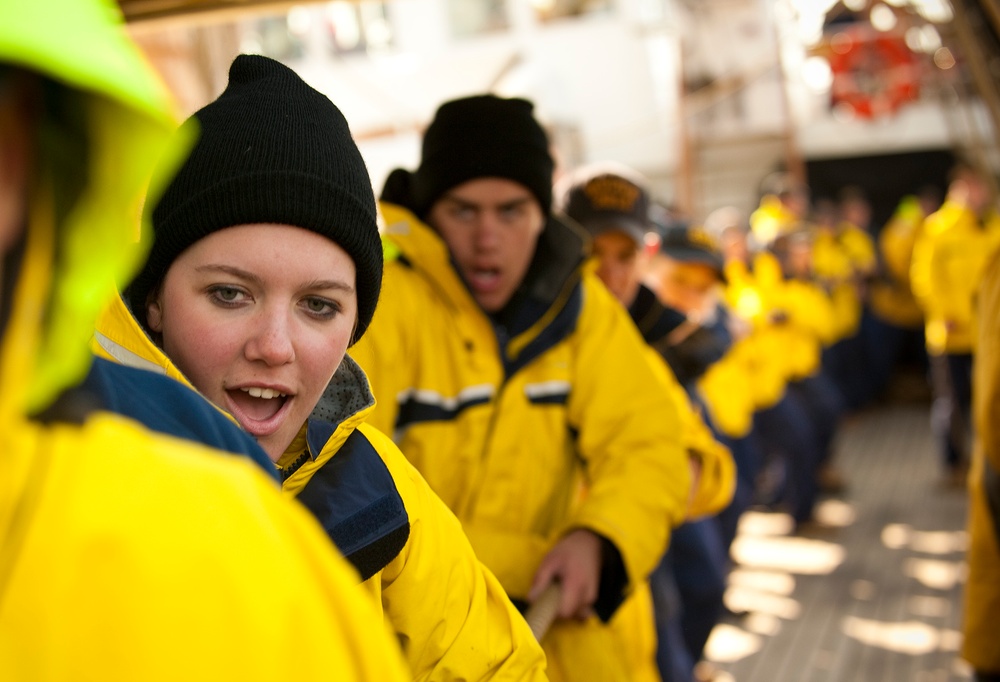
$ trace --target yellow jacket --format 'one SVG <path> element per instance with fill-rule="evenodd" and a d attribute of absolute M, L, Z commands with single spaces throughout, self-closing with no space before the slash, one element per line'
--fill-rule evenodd
<path fill-rule="evenodd" d="M 717 441 L 699 413 L 695 410 L 683 389 L 678 385 L 677 401 L 684 401 L 678 405 L 678 410 L 682 412 L 684 440 L 688 451 L 697 460 L 699 467 L 698 478 L 688 510 L 687 518 L 692 520 L 717 514 L 726 508 L 732 500 L 735 487 L 736 474 L 735 463 L 728 448 Z"/>
<path fill-rule="evenodd" d="M 862 276 L 871 274 L 877 266 L 877 256 L 875 243 L 869 233 L 860 227 L 849 222 L 842 222 L 838 227 L 837 243 L 847 256 L 854 274 Z"/>
<path fill-rule="evenodd" d="M 783 396 L 785 383 L 812 375 L 819 370 L 822 346 L 834 342 L 836 330 L 831 299 L 813 282 L 785 278 L 779 261 L 772 253 L 763 251 L 754 255 L 752 270 L 739 263 L 727 264 L 727 275 L 732 275 L 727 300 L 733 302 L 736 312 L 752 322 L 755 363 L 753 382 L 759 387 L 756 403 L 760 409 L 774 404 Z"/>
<path fill-rule="evenodd" d="M 353 586 L 354 575 L 304 510 L 286 501 L 254 466 L 189 443 L 153 435 L 133 422 L 93 409 L 70 411 L 59 397 L 86 372 L 93 318 L 115 279 L 135 267 L 125 248 L 134 232 L 137 201 L 172 125 L 153 78 L 120 27 L 112 22 L 115 7 L 98 2 L 17 0 L 0 3 L 0 64 L 15 62 L 62 85 L 49 95 L 82 111 L 79 131 L 43 114 L 48 132 L 65 144 L 89 142 L 87 164 L 70 168 L 75 159 L 41 153 L 34 170 L 41 181 L 32 197 L 28 236 L 0 349 L 0 670 L 5 680 L 269 680 L 280 679 L 406 680 L 402 660 L 367 595 Z M 87 178 L 82 194 L 54 194 L 53 187 L 71 188 Z M 56 214 L 53 194 L 65 202 Z M 44 420 L 26 416 L 44 408 Z"/>
<path fill-rule="evenodd" d="M 717 427 L 729 436 L 742 437 L 752 428 L 752 412 L 771 407 L 779 402 L 784 395 L 788 371 L 783 360 L 782 338 L 775 319 L 778 293 L 782 283 L 780 267 L 773 255 L 765 252 L 754 256 L 756 267 L 752 269 L 742 262 L 732 261 L 725 265 L 726 283 L 724 299 L 736 315 L 750 324 L 749 333 L 744 338 L 737 340 L 726 355 L 699 384 L 699 389 L 707 402 Z M 749 400 L 743 400 L 743 390 L 731 391 L 730 381 L 740 387 L 750 387 Z"/>
<path fill-rule="evenodd" d="M 365 511 L 359 500 L 364 480 L 349 481 L 345 469 L 351 462 L 343 458 L 360 458 L 371 452 L 383 462 L 410 522 L 405 544 L 393 545 L 391 557 L 369 545 L 363 560 L 349 556 L 366 579 L 364 584 L 376 597 L 386 620 L 398 636 L 415 680 L 545 680 L 543 651 L 493 575 L 478 562 L 455 516 L 445 506 L 390 439 L 363 422 L 375 406 L 364 372 L 347 356 L 317 409 L 327 419 L 309 423 L 308 451 L 311 456 L 293 472 L 285 471 L 282 487 L 287 497 L 298 497 L 329 528 L 333 522 L 324 513 L 329 504 L 328 488 L 315 492 L 307 486 L 327 467 L 338 465 L 336 489 L 351 502 L 340 518 L 351 511 L 356 522 Z M 118 297 L 98 321 L 96 351 L 105 358 L 153 368 L 190 385 L 174 364 L 156 347 Z M 331 533 L 346 554 L 348 550 L 342 538 Z M 358 470 L 358 476 L 371 476 L 370 472 Z"/>
<path fill-rule="evenodd" d="M 878 249 L 882 264 L 881 276 L 872 283 L 869 293 L 869 301 L 874 314 L 893 325 L 906 328 L 918 328 L 923 322 L 923 313 L 913 295 L 910 285 L 910 270 L 914 243 L 920 231 L 925 216 L 916 197 L 908 196 L 901 201 L 893 215 L 879 234 Z"/>
<path fill-rule="evenodd" d="M 814 375 L 820 368 L 822 348 L 834 342 L 837 338 L 837 320 L 832 299 L 814 282 L 803 280 L 789 279 L 784 284 L 781 307 L 787 313 L 788 321 L 782 328 L 788 339 L 786 361 L 790 370 L 789 379 L 793 381 Z"/>
<path fill-rule="evenodd" d="M 777 393 L 780 398 L 785 383 L 782 377 L 777 376 L 777 386 L 768 387 L 754 385 L 753 377 L 762 377 L 767 370 L 756 371 L 757 364 L 762 364 L 763 358 L 757 357 L 754 348 L 758 337 L 752 334 L 736 340 L 720 360 L 712 364 L 696 383 L 697 392 L 705 405 L 712 423 L 722 433 L 733 438 L 746 437 L 752 429 L 753 413 L 758 409 L 757 400 L 766 405 L 769 400 L 758 393 L 767 390 Z"/>
<path fill-rule="evenodd" d="M 836 234 L 829 230 L 823 229 L 816 229 L 812 244 L 812 267 L 816 276 L 825 281 L 831 282 L 850 281 L 855 273 L 855 268 L 851 258 Z"/>
<path fill-rule="evenodd" d="M 562 260 L 546 274 L 558 273 L 554 302 L 538 323 L 511 339 L 502 357 L 494 329 L 451 267 L 446 246 L 431 229 L 400 207 L 383 204 L 389 258 L 384 278 L 383 295 L 369 331 L 351 352 L 370 376 L 377 403 L 370 423 L 395 436 L 402 450 L 462 522 L 476 552 L 514 599 L 525 599 L 540 561 L 565 532 L 580 526 L 607 538 L 621 554 L 629 583 L 642 584 L 665 550 L 670 528 L 684 520 L 691 478 L 679 434 L 679 418 L 665 386 L 652 379 L 645 345 L 625 311 L 593 274 L 580 272 L 576 251 L 552 247 Z M 574 654 L 617 655 L 611 633 L 593 619 L 589 624 L 558 623 L 544 642 L 549 655 L 550 677 L 557 679 L 559 667 L 575 665 Z M 577 633 L 586 628 L 594 641 L 571 635 L 563 648 L 560 631 Z"/>
<path fill-rule="evenodd" d="M 813 270 L 817 279 L 827 288 L 832 308 L 832 339 L 837 340 L 853 337 L 859 329 L 862 311 L 862 302 L 858 285 L 861 276 L 869 272 L 874 263 L 874 251 L 869 254 L 866 248 L 871 245 L 870 239 L 866 242 L 867 235 L 854 226 L 847 231 L 836 234 L 827 231 L 818 231 L 813 242 Z"/>
<path fill-rule="evenodd" d="M 979 312 L 978 346 L 975 358 L 973 393 L 973 405 L 976 435 L 969 486 L 969 514 L 968 523 L 970 542 L 968 556 L 969 572 L 964 595 L 964 618 L 962 655 L 978 671 L 1000 674 L 1000 649 L 997 645 L 997 619 L 1000 609 L 1000 544 L 996 517 L 991 514 L 984 485 L 984 466 L 990 466 L 994 472 L 1000 472 L 1000 362 L 1000 259 L 995 255 L 986 269 L 979 293 Z"/>
<path fill-rule="evenodd" d="M 934 355 L 972 352 L 973 347 L 973 299 L 987 261 L 1000 244 L 1000 218 L 993 214 L 983 225 L 971 210 L 952 200 L 946 200 L 941 209 L 928 217 L 914 246 L 910 276 L 913 293 L 925 312 L 925 334 L 928 351 Z"/>

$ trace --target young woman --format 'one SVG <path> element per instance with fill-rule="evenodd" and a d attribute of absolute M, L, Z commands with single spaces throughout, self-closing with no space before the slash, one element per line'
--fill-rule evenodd
<path fill-rule="evenodd" d="M 155 237 L 148 263 L 124 295 L 102 318 L 95 338 L 101 354 L 127 364 L 151 366 L 192 385 L 254 436 L 278 467 L 285 493 L 296 496 L 313 512 L 383 605 L 385 617 L 398 635 L 416 680 L 544 680 L 544 659 L 539 646 L 493 576 L 477 560 L 459 524 L 389 438 L 363 423 L 374 402 L 363 371 L 344 353 L 366 330 L 378 299 L 383 261 L 372 190 L 365 166 L 339 110 L 286 67 L 268 58 L 242 55 L 232 64 L 227 90 L 188 122 L 201 130 L 197 143 L 152 213 Z"/>

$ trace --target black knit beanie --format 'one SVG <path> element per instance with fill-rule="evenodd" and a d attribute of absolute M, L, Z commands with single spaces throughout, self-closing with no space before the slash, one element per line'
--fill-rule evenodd
<path fill-rule="evenodd" d="M 193 150 L 152 211 L 154 239 L 148 261 L 124 295 L 136 317 L 144 323 L 147 297 L 159 285 L 173 261 L 190 245 L 211 233 L 228 227 L 259 223 L 285 224 L 307 229 L 331 239 L 353 258 L 357 274 L 358 323 L 351 344 L 361 337 L 371 320 L 380 292 L 383 267 L 382 249 L 376 221 L 374 196 L 367 169 L 341 112 L 329 99 L 306 84 L 294 72 L 277 61 L 261 56 L 239 55 L 230 67 L 228 86 L 220 97 L 200 110 L 183 125 L 195 125 L 201 131 Z"/>
<path fill-rule="evenodd" d="M 532 192 L 546 214 L 551 210 L 554 162 L 549 152 L 547 134 L 534 117 L 532 103 L 520 98 L 505 99 L 490 95 L 480 95 L 446 102 L 439 107 L 423 138 L 421 164 L 412 175 L 409 188 L 415 212 L 423 219 L 434 203 L 448 190 L 469 180 L 486 177 L 498 177 L 512 180 L 525 186 Z"/>

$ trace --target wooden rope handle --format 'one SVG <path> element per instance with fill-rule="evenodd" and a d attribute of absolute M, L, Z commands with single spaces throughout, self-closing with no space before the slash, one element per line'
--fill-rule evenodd
<path fill-rule="evenodd" d="M 525 614 L 525 619 L 536 639 L 541 641 L 558 616 L 558 609 L 560 604 L 562 588 L 556 581 L 549 584 L 531 605 Z"/>

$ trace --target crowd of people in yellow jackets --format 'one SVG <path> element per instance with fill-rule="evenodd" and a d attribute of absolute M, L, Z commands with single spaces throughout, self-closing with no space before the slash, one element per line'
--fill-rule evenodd
<path fill-rule="evenodd" d="M 977 680 L 995 680 L 1000 669 L 988 614 L 1000 597 L 1000 554 L 996 529 L 1000 527 L 1000 489 L 994 468 L 1000 455 L 992 445 L 995 427 L 996 282 L 1000 276 L 1000 221 L 986 174 L 960 161 L 954 168 L 942 203 L 931 188 L 902 198 L 886 226 L 873 230 L 865 201 L 853 188 L 844 192 L 839 206 L 810 204 L 808 188 L 786 173 L 768 177 L 759 207 L 745 219 L 733 208 L 718 209 L 699 227 L 683 226 L 688 238 L 684 248 L 671 247 L 668 227 L 658 253 L 662 262 L 645 268 L 662 301 L 684 312 L 687 320 L 712 327 L 724 319 L 730 342 L 689 388 L 719 442 L 727 444 L 737 462 L 737 491 L 731 506 L 717 517 L 723 520 L 766 491 L 768 462 L 783 464 L 784 504 L 802 533 L 814 530 L 811 514 L 818 491 L 840 489 L 846 482 L 832 465 L 827 437 L 845 412 L 865 407 L 883 391 L 903 347 L 916 338 L 924 345 L 932 398 L 931 427 L 939 445 L 942 482 L 950 486 L 970 486 L 971 494 L 971 574 L 965 600 L 965 657 L 975 667 Z M 809 460 L 805 442 L 789 435 L 794 423 L 809 423 L 821 446 Z M 780 409 L 781 420 L 773 421 L 773 409 L 789 400 L 805 409 Z M 723 266 L 707 254 L 717 249 L 723 256 Z M 744 439 L 754 436 L 750 454 Z"/>
<path fill-rule="evenodd" d="M 810 208 L 806 187 L 787 174 L 769 178 L 759 208 L 749 217 L 725 208 L 694 224 L 656 204 L 643 177 L 623 166 L 599 164 L 558 174 L 547 135 L 528 101 L 480 94 L 443 103 L 424 134 L 419 167 L 392 172 L 377 202 L 363 161 L 340 109 L 287 67 L 263 56 L 241 55 L 232 63 L 225 91 L 177 128 L 165 91 L 127 37 L 107 0 L 15 0 L 0 7 L 0 440 L 0 678 L 79 679 L 600 680 L 692 681 L 710 632 L 722 615 L 730 546 L 740 514 L 754 503 L 785 509 L 800 533 L 810 533 L 819 492 L 842 485 L 831 457 L 838 422 L 881 388 L 869 371 L 901 335 L 924 323 L 934 382 L 935 418 L 948 474 L 967 467 L 975 293 L 1000 240 L 986 185 L 970 168 L 959 169 L 940 210 L 907 197 L 875 242 L 860 197 L 847 195 L 836 212 Z M 966 654 L 986 680 L 1000 665 L 973 633 Z M 988 463 L 976 469 L 985 486 L 976 523 L 986 529 L 995 514 Z M 1000 600 L 988 569 L 974 575 L 980 605 Z M 998 564 L 988 532 L 974 552 Z M 991 612 L 970 607 L 970 623 Z"/>

